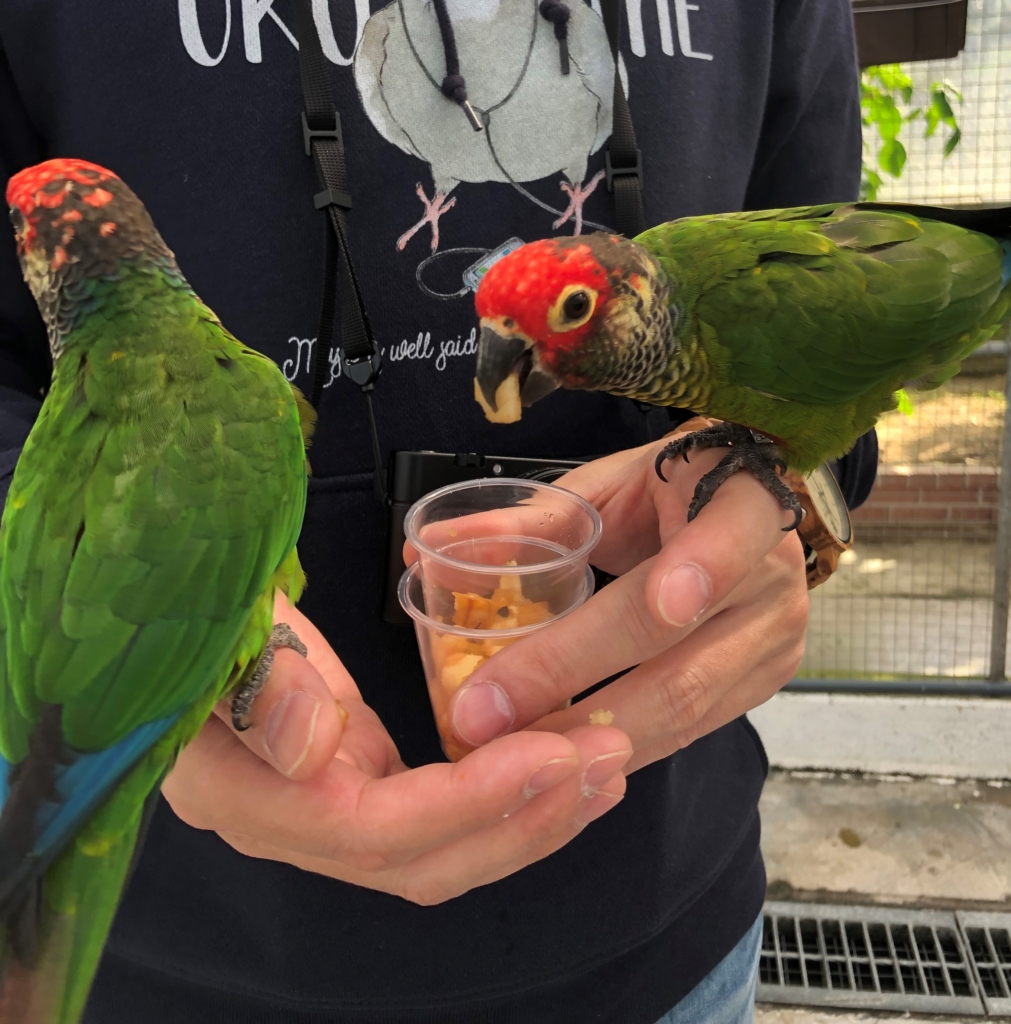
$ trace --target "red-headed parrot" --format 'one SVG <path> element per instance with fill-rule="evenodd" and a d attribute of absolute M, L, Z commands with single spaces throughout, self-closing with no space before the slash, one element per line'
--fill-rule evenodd
<path fill-rule="evenodd" d="M 957 372 L 960 361 L 1004 326 L 1011 312 L 1011 208 L 957 211 L 866 202 L 688 218 L 654 227 L 631 240 L 603 233 L 533 242 L 493 263 L 478 287 L 475 304 L 482 323 L 474 393 L 493 422 L 514 422 L 529 405 L 558 387 L 608 392 L 663 406 L 677 406 L 727 422 L 673 441 L 657 460 L 686 455 L 691 448 L 729 445 L 732 451 L 700 483 L 688 517 L 693 518 L 723 480 L 739 468 L 750 468 L 799 520 L 799 503 L 775 472 L 784 464 L 802 473 L 845 453 L 882 413 L 897 406 L 896 392 L 908 385 L 935 387 Z"/>
<path fill-rule="evenodd" d="M 190 288 L 140 200 L 114 173 L 85 161 L 59 158 L 13 176 L 6 190 L 21 266 L 47 326 L 54 362 L 53 381 L 14 472 L 0 528 L 0 1021 L 6 1024 L 73 1024 L 79 1019 L 146 817 L 178 752 L 199 730 L 219 699 L 237 690 L 232 709 L 237 726 L 269 669 L 275 645 L 305 649 L 285 626 L 272 627 L 275 590 L 297 600 L 305 581 L 295 549 L 304 511 L 307 471 L 300 401 L 274 363 L 234 339 Z"/>

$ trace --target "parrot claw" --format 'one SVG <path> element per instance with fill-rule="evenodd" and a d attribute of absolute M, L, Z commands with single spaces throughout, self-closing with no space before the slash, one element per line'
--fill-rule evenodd
<path fill-rule="evenodd" d="M 273 665 L 276 648 L 288 648 L 295 651 L 304 658 L 307 657 L 307 649 L 298 636 L 287 623 L 276 623 L 255 669 L 249 678 L 234 694 L 231 704 L 231 717 L 233 728 L 239 732 L 247 730 L 251 724 L 245 720 L 255 698 L 262 689 L 270 674 Z"/>
<path fill-rule="evenodd" d="M 779 475 L 787 466 L 778 445 L 756 434 L 748 428 L 729 422 L 719 422 L 712 426 L 680 436 L 662 449 L 657 457 L 655 466 L 658 476 L 666 482 L 662 469 L 664 461 L 681 456 L 687 462 L 687 452 L 694 449 L 729 446 L 730 450 L 714 469 L 704 475 L 699 481 L 688 510 L 687 518 L 690 523 L 708 503 L 721 485 L 739 470 L 747 469 L 768 489 L 784 510 L 794 513 L 794 522 L 782 530 L 789 532 L 797 528 L 802 520 L 804 512 L 796 495 Z"/>

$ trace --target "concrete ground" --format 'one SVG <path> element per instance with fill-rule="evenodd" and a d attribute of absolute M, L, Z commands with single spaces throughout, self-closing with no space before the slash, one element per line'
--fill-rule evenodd
<path fill-rule="evenodd" d="M 769 880 L 769 899 L 953 908 L 1011 911 L 1011 782 L 857 775 L 848 773 L 772 771 L 762 798 L 763 848 Z M 935 1021 L 995 1019 L 826 1010 L 766 1005 L 756 1009 L 755 1024 L 855 1024 L 859 1022 Z"/>
<path fill-rule="evenodd" d="M 842 1011 L 816 1010 L 765 1005 L 756 1006 L 755 1024 L 859 1024 L 889 1024 L 901 1022 L 924 1022 L 924 1024 L 945 1024 L 966 1021 L 997 1020 L 1001 1018 L 953 1017 L 941 1015 L 923 1015 Z"/>
<path fill-rule="evenodd" d="M 792 898 L 791 892 L 830 893 L 840 902 L 853 893 L 856 902 L 912 903 L 936 906 L 984 903 L 995 909 L 1011 909 L 1011 783 L 943 779 L 914 779 L 907 777 L 858 777 L 851 774 L 773 771 L 762 798 L 763 844 L 772 899 Z"/>
<path fill-rule="evenodd" d="M 762 738 L 771 764 L 781 769 L 915 776 L 948 776 L 961 779 L 1011 780 L 1011 700 L 982 697 L 938 697 L 782 692 L 748 714 Z"/>

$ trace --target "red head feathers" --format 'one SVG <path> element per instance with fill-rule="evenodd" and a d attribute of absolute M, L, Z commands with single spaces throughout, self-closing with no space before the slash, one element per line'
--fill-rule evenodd
<path fill-rule="evenodd" d="M 670 289 L 660 265 L 639 243 L 604 233 L 553 239 L 527 244 L 494 264 L 484 277 L 475 296 L 481 327 L 476 374 L 476 396 L 493 422 L 516 422 L 522 410 L 557 387 L 631 393 L 642 375 L 665 362 L 676 341 L 672 335 L 667 303 Z"/>
<path fill-rule="evenodd" d="M 598 236 L 543 240 L 528 244 L 493 265 L 482 280 L 476 296 L 477 312 L 483 321 L 496 321 L 507 330 L 542 344 L 546 350 L 569 349 L 579 344 L 590 327 L 593 317 L 611 297 L 613 268 L 606 269 L 595 251 L 599 247 Z"/>
<path fill-rule="evenodd" d="M 78 159 L 58 158 L 22 170 L 10 179 L 6 192 L 8 206 L 20 212 L 25 222 L 19 242 L 21 246 L 29 248 L 35 236 L 39 220 L 62 205 L 69 191 L 73 189 L 88 206 L 98 209 L 112 201 L 113 193 L 101 187 L 103 183 L 120 180 L 112 172 L 98 165 Z M 49 216 L 57 220 L 62 216 L 69 225 L 80 218 L 79 211 L 67 211 L 63 213 L 55 212 Z"/>
<path fill-rule="evenodd" d="M 119 273 L 128 264 L 180 276 L 172 255 L 161 239 L 141 201 L 117 175 L 102 167 L 84 160 L 63 158 L 49 160 L 19 172 L 10 179 L 6 192 L 22 270 L 50 330 L 50 338 L 54 353 L 60 349 L 62 332 L 69 321 L 68 307 L 79 300 L 80 294 L 72 285 L 85 279 L 108 277 Z"/>

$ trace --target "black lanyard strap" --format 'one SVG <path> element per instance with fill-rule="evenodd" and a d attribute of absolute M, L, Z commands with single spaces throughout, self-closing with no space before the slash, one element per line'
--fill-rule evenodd
<path fill-rule="evenodd" d="M 314 197 L 314 206 L 328 215 L 323 293 L 314 357 L 310 402 L 318 410 L 329 364 L 338 290 L 340 295 L 341 317 L 340 353 L 343 370 L 366 395 L 374 463 L 374 490 L 378 500 L 386 501 L 385 482 L 372 399 L 376 381 L 382 369 L 381 351 L 373 333 L 350 252 L 346 212 L 352 208 L 340 120 L 334 101 L 327 63 L 312 16 L 309 0 L 296 0 L 300 74 L 305 107 L 301 116 L 305 153 L 314 159 L 321 190 Z"/>
<path fill-rule="evenodd" d="M 612 133 L 605 156 L 606 186 L 614 195 L 616 227 L 619 233 L 631 238 L 646 230 L 642 201 L 642 162 L 628 104 L 619 75 L 619 49 L 623 0 L 602 0 L 602 15 L 614 62 L 613 119 Z"/>

